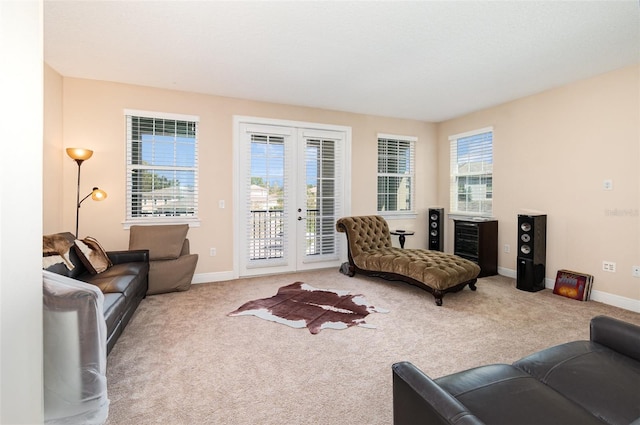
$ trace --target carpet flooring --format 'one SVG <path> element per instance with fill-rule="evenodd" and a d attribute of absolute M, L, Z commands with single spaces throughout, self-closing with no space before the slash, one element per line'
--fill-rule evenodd
<path fill-rule="evenodd" d="M 110 405 L 108 425 L 133 424 L 217 424 L 304 425 L 361 423 L 371 425 L 392 423 L 391 365 L 398 361 L 411 361 L 433 378 L 468 368 L 490 363 L 510 363 L 537 350 L 568 341 L 589 338 L 589 321 L 594 315 L 605 314 L 640 325 L 640 314 L 595 302 L 580 302 L 552 294 L 551 290 L 532 293 L 517 290 L 513 279 L 497 276 L 479 279 L 475 293 L 468 289 L 445 296 L 443 307 L 437 307 L 431 294 L 407 284 L 362 276 L 350 278 L 333 269 L 193 285 L 190 291 L 150 296 L 144 300 L 108 358 L 107 376 Z M 316 287 L 361 293 L 374 305 L 390 310 L 388 314 L 372 314 L 366 318 L 376 329 L 353 327 L 342 331 L 326 330 L 318 334 L 247 316 L 230 318 L 226 314 L 248 300 L 271 296 L 280 287 L 294 281 L 302 281 Z"/>

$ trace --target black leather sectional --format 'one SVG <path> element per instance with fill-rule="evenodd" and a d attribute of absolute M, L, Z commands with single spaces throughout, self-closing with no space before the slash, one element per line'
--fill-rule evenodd
<path fill-rule="evenodd" d="M 65 265 L 60 263 L 47 268 L 46 270 L 94 285 L 100 289 L 104 296 L 103 308 L 107 331 L 107 354 L 111 351 L 121 333 L 129 322 L 140 302 L 146 295 L 148 287 L 149 261 L 149 250 L 107 251 L 107 255 L 113 265 L 103 272 L 95 274 L 91 274 L 80 259 L 74 249 L 69 249 L 70 260 L 74 266 L 70 271 Z M 58 235 L 68 240 L 73 244 L 74 237 L 71 233 L 65 232 Z"/>
<path fill-rule="evenodd" d="M 580 425 L 597 424 L 640 425 L 640 327 L 607 316 L 597 316 L 590 321 L 590 341 L 574 341 L 546 349 L 528 356 L 511 364 L 494 364 L 467 370 L 433 380 L 409 362 L 393 364 L 393 403 L 394 425 L 424 424 L 455 424 L 459 425 L 484 424 L 522 425 L 527 424 Z"/>

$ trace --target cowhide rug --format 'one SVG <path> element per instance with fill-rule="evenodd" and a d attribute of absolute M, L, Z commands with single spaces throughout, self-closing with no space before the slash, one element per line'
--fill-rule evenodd
<path fill-rule="evenodd" d="M 274 297 L 249 301 L 236 310 L 228 314 L 229 316 L 252 315 L 296 328 L 307 327 L 312 334 L 316 334 L 323 329 L 345 329 L 352 326 L 358 326 L 372 328 L 376 327 L 365 323 L 364 317 L 373 312 L 385 313 L 389 311 L 368 304 L 363 295 L 352 295 L 347 291 L 317 289 L 302 282 L 297 282 L 280 288 Z"/>

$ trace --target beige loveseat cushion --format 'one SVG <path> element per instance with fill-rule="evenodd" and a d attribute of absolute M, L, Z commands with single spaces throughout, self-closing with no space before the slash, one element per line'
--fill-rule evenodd
<path fill-rule="evenodd" d="M 151 295 L 177 291 L 186 291 L 190 289 L 193 277 L 197 264 L 198 258 L 198 254 L 188 254 L 173 260 L 164 260 L 154 261 L 150 263 L 149 280 L 149 288 L 147 294 Z"/>
<path fill-rule="evenodd" d="M 178 225 L 165 225 L 131 226 L 130 235 L 129 249 L 148 249 L 150 257 L 148 295 L 158 294 L 177 291 L 187 291 L 190 287 L 197 264 L 199 254 L 190 254 L 189 241 L 186 237 L 189 229 L 188 223 Z"/>
<path fill-rule="evenodd" d="M 175 259 L 179 257 L 182 251 L 184 241 L 186 238 L 189 228 L 188 224 L 180 224 L 178 225 L 157 225 L 149 226 L 137 225 L 131 226 L 130 231 L 129 250 L 149 249 L 149 260 L 164 260 Z"/>

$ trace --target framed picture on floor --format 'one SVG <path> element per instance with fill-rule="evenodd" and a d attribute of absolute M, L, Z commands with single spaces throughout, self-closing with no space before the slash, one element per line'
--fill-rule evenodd
<path fill-rule="evenodd" d="M 562 269 L 557 272 L 553 293 L 559 295 L 581 301 L 588 301 L 590 297 L 591 288 L 593 281 L 593 276 L 588 274 Z"/>

